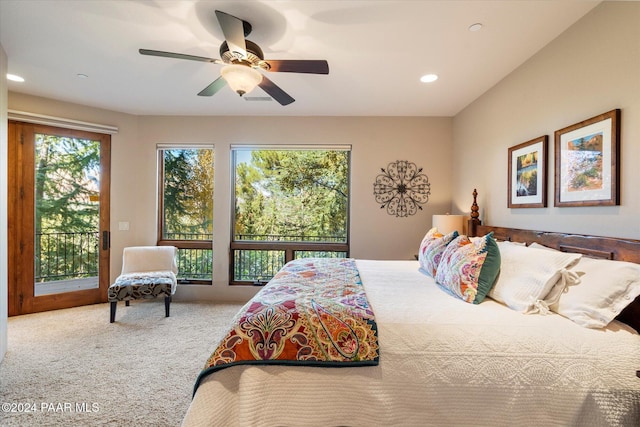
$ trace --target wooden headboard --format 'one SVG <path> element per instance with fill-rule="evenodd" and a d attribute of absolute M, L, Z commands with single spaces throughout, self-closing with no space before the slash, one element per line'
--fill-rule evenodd
<path fill-rule="evenodd" d="M 517 242 L 524 242 L 528 244 L 535 242 L 562 251 L 580 253 L 593 257 L 632 262 L 640 264 L 640 240 L 562 233 L 519 229 L 481 225 L 480 220 L 469 221 L 468 235 L 473 236 L 482 236 L 492 231 L 495 239 Z M 640 297 L 637 297 L 616 319 L 629 325 L 640 333 Z"/>

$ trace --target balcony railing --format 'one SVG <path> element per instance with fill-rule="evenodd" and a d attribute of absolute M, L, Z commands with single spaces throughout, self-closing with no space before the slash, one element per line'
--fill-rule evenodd
<path fill-rule="evenodd" d="M 346 236 L 320 236 L 298 235 L 285 235 L 287 236 L 270 234 L 237 234 L 233 237 L 235 241 L 261 241 L 284 242 L 305 242 L 338 243 L 342 243 L 346 242 Z"/>
<path fill-rule="evenodd" d="M 232 282 L 250 282 L 254 284 L 263 284 L 269 281 L 284 265 L 287 261 L 287 250 L 248 250 L 233 250 L 234 265 Z M 292 258 L 296 259 L 313 257 L 322 258 L 345 258 L 348 253 L 344 251 L 316 250 L 293 250 Z"/>
<path fill-rule="evenodd" d="M 187 283 L 191 281 L 211 281 L 213 272 L 212 270 L 213 262 L 213 249 L 178 248 L 177 262 L 178 268 L 178 280 L 182 283 Z"/>
<path fill-rule="evenodd" d="M 267 282 L 289 261 L 295 259 L 313 257 L 321 257 L 342 258 L 348 255 L 348 246 L 346 236 L 338 236 L 281 235 L 265 234 L 236 234 L 231 245 L 233 267 L 232 271 L 231 284 L 244 284 L 248 283 L 263 284 Z"/>
<path fill-rule="evenodd" d="M 164 240 L 193 240 L 197 241 L 206 240 L 212 240 L 212 234 L 192 233 L 180 233 L 166 232 L 164 236 Z"/>
<path fill-rule="evenodd" d="M 35 283 L 72 280 L 98 276 L 99 254 L 99 232 L 78 232 L 72 233 L 44 232 L 35 234 Z M 212 274 L 212 249 L 179 249 L 177 260 L 179 273 L 178 278 L 182 280 L 211 280 Z M 191 235 L 191 239 L 196 240 L 199 235 Z"/>
<path fill-rule="evenodd" d="M 237 249 L 232 242 L 233 264 L 233 281 L 262 283 L 267 281 L 291 258 L 318 257 L 343 257 L 347 255 L 344 236 L 288 236 L 265 234 L 235 235 Z M 98 276 L 99 248 L 99 232 L 53 233 L 42 232 L 35 235 L 35 283 L 81 279 Z M 178 278 L 184 283 L 191 281 L 208 281 L 212 280 L 213 250 L 208 248 L 179 248 L 177 261 L 179 273 Z M 178 240 L 211 240 L 211 235 L 175 233 L 170 238 Z M 242 247 L 252 242 L 259 242 L 258 247 Z"/>
<path fill-rule="evenodd" d="M 59 233 L 36 233 L 35 240 L 35 283 L 94 277 L 98 275 L 99 245 L 99 232 Z"/>

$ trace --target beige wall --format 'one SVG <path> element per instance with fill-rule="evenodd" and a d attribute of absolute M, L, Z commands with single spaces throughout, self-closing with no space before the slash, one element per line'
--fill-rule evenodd
<path fill-rule="evenodd" d="M 351 202 L 351 257 L 374 259 L 412 259 L 426 230 L 430 227 L 432 214 L 448 212 L 451 206 L 451 118 L 397 117 L 190 117 L 134 116 L 15 93 L 10 93 L 9 109 L 117 126 L 120 130 L 112 139 L 111 226 L 112 235 L 111 280 L 119 273 L 121 266 L 120 254 L 125 246 L 156 243 L 156 144 L 161 143 L 213 143 L 215 147 L 214 287 L 189 286 L 180 288 L 176 299 L 194 299 L 243 300 L 255 293 L 256 287 L 228 287 L 228 252 L 230 231 L 230 163 L 229 148 L 231 144 L 347 144 L 352 145 Z M 424 168 L 431 184 L 431 199 L 416 215 L 406 218 L 391 217 L 376 204 L 373 195 L 373 183 L 381 168 L 396 160 L 409 160 Z M 118 231 L 118 222 L 130 222 L 130 231 Z"/>
<path fill-rule="evenodd" d="M 351 255 L 358 258 L 383 259 L 410 259 L 435 213 L 468 213 L 473 188 L 478 188 L 482 219 L 489 224 L 526 228 L 640 238 L 640 193 L 635 185 L 640 179 L 640 41 L 640 2 L 604 2 L 454 118 L 394 117 L 162 117 L 134 116 L 15 93 L 8 94 L 11 109 L 118 126 L 120 132 L 112 138 L 112 186 L 111 223 L 112 235 L 111 280 L 121 269 L 120 255 L 124 246 L 154 244 L 156 237 L 156 161 L 155 148 L 157 143 L 214 143 L 216 148 L 215 253 L 215 284 L 210 287 L 181 287 L 177 298 L 245 299 L 255 292 L 253 287 L 233 288 L 227 286 L 227 273 L 230 212 L 229 145 L 244 143 L 285 144 L 352 144 Z M 548 207 L 539 209 L 507 209 L 507 151 L 509 147 L 544 134 L 550 135 L 549 152 L 553 154 L 553 131 L 615 108 L 622 109 L 621 205 L 613 207 L 553 208 L 553 155 L 549 156 Z M 381 167 L 397 160 L 410 160 L 423 167 L 431 183 L 431 198 L 425 209 L 409 219 L 388 216 L 373 200 L 372 184 Z M 122 220 L 130 223 L 130 231 L 118 231 L 117 226 Z M 0 198 L 0 208 L 5 209 L 6 198 Z M 0 64 L 6 64 L 6 58 L 0 56 Z"/>
<path fill-rule="evenodd" d="M 155 188 L 155 170 L 146 166 L 146 161 L 152 162 L 155 158 L 155 144 L 160 143 L 214 143 L 216 152 L 214 230 L 221 230 L 214 240 L 214 257 L 215 285 L 221 292 L 209 291 L 217 297 L 224 291 L 227 295 L 254 293 L 254 289 L 228 289 L 228 256 L 231 204 L 231 190 L 229 148 L 231 144 L 352 144 L 351 195 L 351 256 L 359 258 L 384 259 L 411 259 L 431 221 L 431 214 L 450 210 L 450 189 L 449 170 L 451 147 L 451 119 L 445 118 L 269 117 L 141 117 L 139 123 L 140 146 L 145 147 L 146 193 L 152 193 Z M 425 168 L 432 185 L 432 196 L 430 201 L 418 215 L 406 218 L 389 217 L 373 200 L 373 182 L 381 167 L 386 167 L 388 163 L 397 160 L 410 160 Z M 145 210 L 147 217 L 143 220 L 146 228 L 145 236 L 155 232 L 155 210 Z"/>
<path fill-rule="evenodd" d="M 466 210 L 468 189 L 477 186 L 482 219 L 492 225 L 626 237 L 640 239 L 640 168 L 638 164 L 640 157 L 640 2 L 604 2 L 456 116 L 453 123 L 455 169 L 460 172 L 453 175 L 453 204 Z M 554 131 L 611 110 L 621 108 L 621 205 L 612 207 L 553 208 L 554 194 L 553 166 Z M 549 136 L 548 208 L 535 209 L 507 209 L 507 151 L 509 147 L 545 134 Z"/>

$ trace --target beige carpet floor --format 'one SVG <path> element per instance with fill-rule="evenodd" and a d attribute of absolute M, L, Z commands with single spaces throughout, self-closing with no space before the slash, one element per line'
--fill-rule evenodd
<path fill-rule="evenodd" d="M 171 317 L 165 319 L 163 300 L 134 301 L 129 308 L 119 302 L 115 324 L 109 324 L 109 304 L 104 304 L 12 317 L 8 320 L 8 351 L 0 366 L 0 426 L 179 426 L 191 400 L 194 382 L 204 363 L 226 331 L 230 321 L 242 305 L 176 302 L 171 303 Z"/>

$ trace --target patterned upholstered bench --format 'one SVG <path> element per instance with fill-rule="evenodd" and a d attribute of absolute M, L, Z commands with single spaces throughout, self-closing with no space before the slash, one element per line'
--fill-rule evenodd
<path fill-rule="evenodd" d="M 169 317 L 171 300 L 177 286 L 177 268 L 175 260 L 177 249 L 172 246 L 164 246 L 158 247 L 150 246 L 148 247 L 133 247 L 125 248 L 123 255 L 123 266 L 122 273 L 108 289 L 108 300 L 110 304 L 110 323 L 114 322 L 118 301 L 124 301 L 127 307 L 131 300 L 155 298 L 163 295 L 165 302 L 165 316 Z"/>

